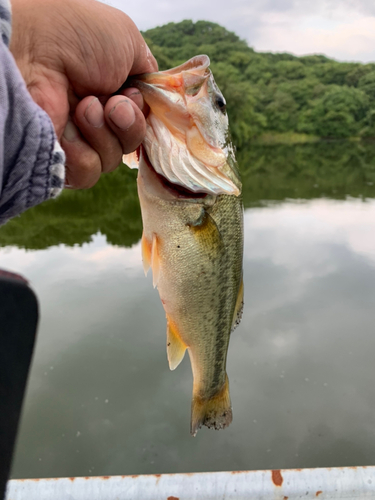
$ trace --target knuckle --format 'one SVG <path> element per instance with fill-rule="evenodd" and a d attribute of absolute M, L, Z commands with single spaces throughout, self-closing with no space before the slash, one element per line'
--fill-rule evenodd
<path fill-rule="evenodd" d="M 130 131 L 129 132 L 126 136 L 122 138 L 121 142 L 122 146 L 122 153 L 125 154 L 131 153 L 133 151 L 141 144 L 144 138 L 145 134 L 145 130 L 137 128 L 136 130 Z"/>
<path fill-rule="evenodd" d="M 74 164 L 68 164 L 67 166 L 69 182 L 74 188 L 81 189 L 88 189 L 96 184 L 100 177 L 101 171 L 101 165 L 100 160 L 98 155 L 90 153 L 91 154 L 84 154 L 80 157 L 79 162 L 75 162 Z"/>
<path fill-rule="evenodd" d="M 122 151 L 119 143 L 117 143 L 115 147 L 108 151 L 104 151 L 101 155 L 100 153 L 102 172 L 109 172 L 115 169 L 120 165 L 122 157 Z"/>

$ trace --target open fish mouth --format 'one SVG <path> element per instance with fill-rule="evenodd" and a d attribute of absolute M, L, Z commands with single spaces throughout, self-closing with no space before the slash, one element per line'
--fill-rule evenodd
<path fill-rule="evenodd" d="M 195 57 L 178 67 L 166 71 L 135 76 L 128 81 L 128 85 L 138 88 L 151 110 L 146 119 L 146 134 L 142 144 L 155 171 L 160 174 L 172 184 L 182 186 L 180 192 L 193 193 L 199 197 L 202 192 L 213 195 L 225 194 L 239 196 L 241 191 L 241 184 L 232 146 L 230 142 L 225 99 L 216 84 L 209 68 L 209 58 L 205 55 Z M 129 164 L 130 158 L 124 158 L 124 162 Z"/>
<path fill-rule="evenodd" d="M 144 162 L 151 171 L 155 179 L 159 185 L 161 187 L 169 194 L 173 196 L 174 198 L 182 200 L 185 199 L 204 199 L 209 195 L 205 192 L 196 192 L 189 189 L 183 186 L 171 182 L 163 175 L 157 172 L 151 163 L 147 154 L 145 147 L 142 144 L 139 149 L 139 156 Z"/>

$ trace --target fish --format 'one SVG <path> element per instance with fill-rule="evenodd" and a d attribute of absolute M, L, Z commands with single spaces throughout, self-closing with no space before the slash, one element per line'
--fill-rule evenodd
<path fill-rule="evenodd" d="M 182 65 L 170 70 L 133 77 L 128 84 L 139 89 L 149 107 L 146 136 L 135 157 L 124 157 L 124 162 L 138 167 L 137 183 L 143 223 L 142 256 L 145 273 L 152 268 L 153 286 L 157 288 L 166 314 L 167 330 L 167 354 L 170 370 L 176 369 L 188 350 L 193 376 L 190 432 L 194 437 L 202 426 L 217 429 L 226 428 L 232 421 L 232 409 L 226 365 L 230 335 L 241 319 L 243 307 L 243 207 L 241 195 L 241 183 L 233 149 L 230 143 L 225 101 L 209 69 L 209 58 L 204 55 L 194 57 Z"/>

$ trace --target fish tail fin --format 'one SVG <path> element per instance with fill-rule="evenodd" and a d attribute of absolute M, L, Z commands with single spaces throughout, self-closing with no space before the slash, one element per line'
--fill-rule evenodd
<path fill-rule="evenodd" d="M 197 395 L 193 395 L 191 417 L 191 435 L 195 437 L 199 429 L 204 425 L 209 428 L 213 428 L 217 430 L 226 428 L 232 421 L 232 410 L 229 392 L 229 381 L 226 374 L 226 380 L 222 389 L 212 397 L 209 399 L 203 399 Z"/>

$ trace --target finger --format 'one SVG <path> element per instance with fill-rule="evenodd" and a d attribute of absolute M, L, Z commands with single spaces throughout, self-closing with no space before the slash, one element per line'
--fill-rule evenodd
<path fill-rule="evenodd" d="M 106 122 L 117 137 L 121 144 L 123 153 L 127 154 L 135 150 L 141 144 L 146 132 L 146 124 L 144 116 L 142 112 L 136 104 L 130 99 L 120 95 L 121 96 L 114 96 L 109 99 L 104 108 L 104 114 Z"/>
<path fill-rule="evenodd" d="M 133 62 L 129 72 L 130 75 L 133 75 L 158 71 L 158 65 L 156 60 L 138 29 L 132 20 L 128 16 L 128 32 L 132 40 L 134 54 L 133 58 Z"/>
<path fill-rule="evenodd" d="M 121 91 L 121 95 L 128 97 L 140 108 L 143 113 L 144 116 L 147 117 L 150 109 L 148 105 L 145 101 L 141 93 L 138 89 L 133 87 L 128 87 L 130 88 L 126 88 Z"/>
<path fill-rule="evenodd" d="M 105 121 L 103 107 L 97 97 L 90 96 L 83 99 L 77 106 L 75 114 L 75 123 L 78 127 L 81 133 L 93 150 L 99 155 L 101 163 L 101 171 L 106 172 L 112 171 L 121 163 L 122 153 L 122 146 L 118 138 Z"/>
<path fill-rule="evenodd" d="M 144 112 L 146 108 L 148 110 L 149 108 L 146 102 L 145 102 L 141 93 L 137 88 L 133 87 L 127 87 L 118 92 L 113 95 L 122 95 L 128 97 Z M 103 107 L 105 106 L 108 101 L 111 97 L 110 95 L 108 96 L 97 96 L 99 100 Z"/>
<path fill-rule="evenodd" d="M 99 180 L 101 173 L 101 163 L 99 155 L 87 143 L 80 134 L 78 129 L 70 119 L 66 126 L 61 140 L 61 144 L 66 154 L 66 178 L 65 183 L 70 187 L 78 189 L 84 189 L 92 187 Z"/>
<path fill-rule="evenodd" d="M 129 98 L 138 106 L 142 112 L 145 104 L 145 102 L 142 95 L 138 89 L 133 87 L 128 87 L 130 88 L 126 88 L 121 91 L 121 95 L 122 95 Z"/>

